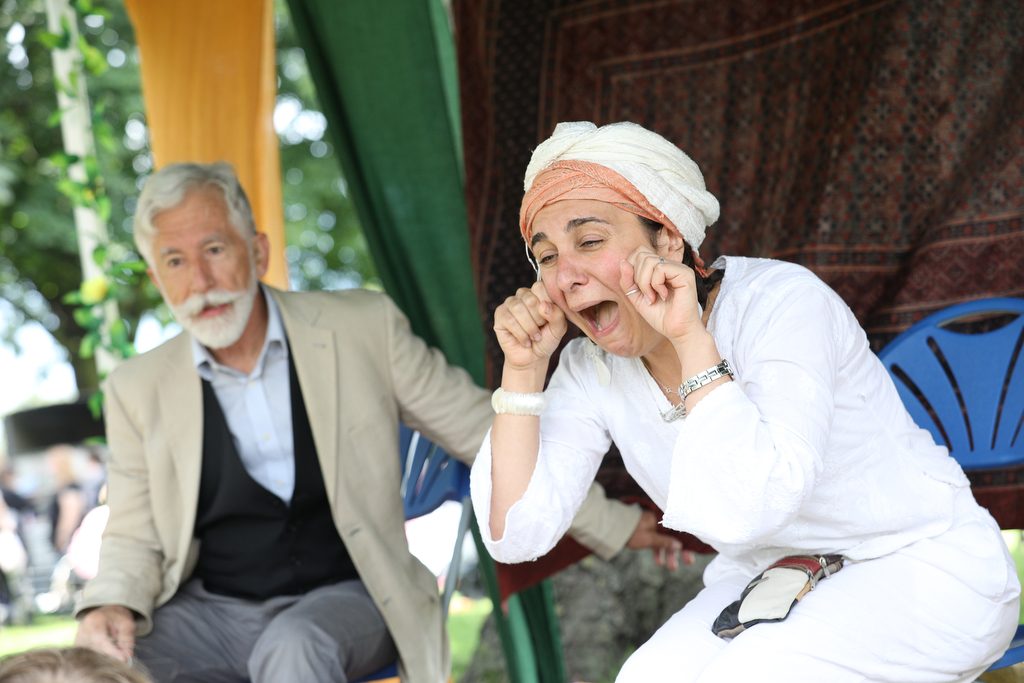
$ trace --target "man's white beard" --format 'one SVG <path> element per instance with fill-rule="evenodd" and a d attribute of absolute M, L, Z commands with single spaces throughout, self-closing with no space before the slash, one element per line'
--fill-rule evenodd
<path fill-rule="evenodd" d="M 230 346 L 239 340 L 242 335 L 250 317 L 258 290 L 258 280 L 253 276 L 249 287 L 241 291 L 211 290 L 202 294 L 193 295 L 178 305 L 169 305 L 177 321 L 204 346 L 211 349 L 222 349 Z M 210 319 L 196 318 L 206 307 L 230 304 L 229 308 L 223 313 Z"/>

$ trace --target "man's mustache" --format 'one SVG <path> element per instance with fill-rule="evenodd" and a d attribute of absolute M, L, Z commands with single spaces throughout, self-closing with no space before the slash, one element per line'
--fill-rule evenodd
<path fill-rule="evenodd" d="M 243 291 L 233 291 L 218 289 L 199 294 L 194 294 L 174 308 L 182 317 L 191 318 L 196 316 L 206 308 L 216 306 L 233 303 L 241 298 L 246 293 Z"/>

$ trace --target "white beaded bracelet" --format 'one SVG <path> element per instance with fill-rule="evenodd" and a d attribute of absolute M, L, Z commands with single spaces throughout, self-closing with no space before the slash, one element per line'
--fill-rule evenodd
<path fill-rule="evenodd" d="M 545 406 L 544 392 L 527 393 L 509 392 L 499 387 L 492 393 L 491 404 L 495 414 L 503 414 L 537 416 L 541 415 Z"/>

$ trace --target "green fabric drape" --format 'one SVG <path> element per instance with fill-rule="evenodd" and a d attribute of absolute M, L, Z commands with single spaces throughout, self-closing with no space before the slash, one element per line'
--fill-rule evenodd
<path fill-rule="evenodd" d="M 348 186 L 384 287 L 409 318 L 415 332 L 445 353 L 450 362 L 464 366 L 481 385 L 484 379 L 483 329 L 472 277 L 466 211 L 463 193 L 457 75 L 454 46 L 447 17 L 440 0 L 381 2 L 374 0 L 288 0 L 288 4 Z M 507 617 L 502 613 L 493 564 L 483 547 L 474 521 L 473 530 L 481 560 L 481 570 L 495 606 L 495 618 L 506 656 L 509 679 L 515 683 L 561 683 L 565 678 L 559 633 L 548 582 L 509 598 Z"/>
<path fill-rule="evenodd" d="M 345 177 L 373 257 L 386 290 L 409 317 L 414 330 L 429 343 L 442 349 L 450 361 L 468 369 L 478 382 L 483 382 L 483 333 L 470 267 L 469 241 L 463 195 L 453 47 L 443 8 L 431 1 L 385 3 L 368 0 L 288 0 L 291 13 Z M 440 44 L 434 27 L 448 31 L 447 46 Z"/>

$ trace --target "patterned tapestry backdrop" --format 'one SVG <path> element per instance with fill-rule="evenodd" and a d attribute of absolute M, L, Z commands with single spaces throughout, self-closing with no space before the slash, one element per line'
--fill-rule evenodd
<path fill-rule="evenodd" d="M 490 329 L 494 309 L 510 294 L 533 279 L 516 226 L 524 171 L 533 148 L 562 120 L 637 121 L 674 141 L 697 161 L 723 209 L 700 252 L 708 262 L 721 253 L 779 258 L 808 266 L 840 293 L 865 327 L 876 351 L 913 322 L 952 303 L 987 296 L 1024 296 L 1024 2 L 1004 0 L 770 0 L 454 0 L 466 167 L 466 191 L 476 283 L 488 331 L 488 379 L 493 387 L 500 379 L 501 356 Z M 972 477 L 975 484 L 1004 485 L 975 493 L 1002 519 L 1024 519 L 1024 471 Z M 613 454 L 603 465 L 600 478 L 614 496 L 637 492 Z"/>
<path fill-rule="evenodd" d="M 489 328 L 494 308 L 507 296 L 532 279 L 516 226 L 524 170 L 532 150 L 562 120 L 637 121 L 674 141 L 697 161 L 723 210 L 700 252 L 708 262 L 721 253 L 779 258 L 807 265 L 839 292 L 864 325 L 876 349 L 922 316 L 955 302 L 994 295 L 1024 296 L 1024 3 L 1001 0 L 851 0 L 835 2 L 764 0 L 455 0 L 466 167 L 466 187 L 475 274 L 488 329 L 489 379 L 496 383 L 501 357 Z"/>

